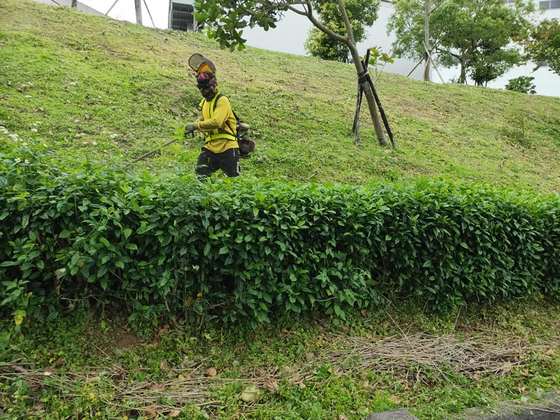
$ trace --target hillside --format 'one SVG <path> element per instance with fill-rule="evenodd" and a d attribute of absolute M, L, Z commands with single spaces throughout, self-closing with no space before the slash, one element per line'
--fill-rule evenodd
<path fill-rule="evenodd" d="M 242 52 L 223 51 L 203 35 L 155 30 L 25 1 L 0 0 L 0 124 L 28 141 L 47 144 L 60 164 L 75 166 L 87 159 L 121 165 L 175 136 L 179 129 L 196 115 L 199 98 L 193 82 L 186 70 L 186 60 L 192 52 L 204 52 L 216 62 L 222 91 L 230 96 L 238 113 L 254 127 L 258 142 L 258 153 L 243 162 L 244 175 L 302 181 L 359 183 L 425 177 L 484 182 L 552 191 L 560 190 L 560 100 L 479 88 L 418 82 L 381 72 L 377 84 L 400 146 L 397 151 L 378 147 L 365 111 L 362 126 L 363 147 L 355 147 L 349 134 L 355 98 L 355 77 L 353 67 L 343 64 L 249 48 Z M 176 145 L 165 150 L 161 156 L 139 165 L 155 172 L 191 174 L 199 146 L 195 140 L 186 147 Z"/>

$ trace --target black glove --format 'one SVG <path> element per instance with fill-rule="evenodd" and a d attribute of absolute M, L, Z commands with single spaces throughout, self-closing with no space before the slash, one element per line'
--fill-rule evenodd
<path fill-rule="evenodd" d="M 194 134 L 196 128 L 195 124 L 191 123 L 190 123 L 186 125 L 185 130 L 185 136 Z"/>

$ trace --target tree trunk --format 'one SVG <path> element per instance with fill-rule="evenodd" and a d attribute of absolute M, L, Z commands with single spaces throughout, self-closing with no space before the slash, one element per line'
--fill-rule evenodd
<path fill-rule="evenodd" d="M 431 0 L 425 0 L 424 3 L 425 8 L 424 25 L 424 42 L 426 51 L 426 55 L 424 74 L 424 81 L 431 81 L 430 70 L 431 65 L 430 48 L 431 50 L 430 41 L 430 18 Z"/>
<path fill-rule="evenodd" d="M 362 86 L 363 87 L 371 117 L 379 144 L 383 146 L 387 145 L 387 142 L 373 92 L 368 82 L 362 82 Z M 347 32 L 347 45 L 351 53 L 358 77 L 369 70 L 363 68 L 362 62 L 355 43 L 353 32 L 345 7 L 344 0 L 338 0 L 340 11 L 344 20 Z"/>
<path fill-rule="evenodd" d="M 136 16 L 136 23 L 140 25 L 142 25 L 142 17 L 141 0 L 134 0 Z"/>
<path fill-rule="evenodd" d="M 77 8 L 77 0 L 72 0 L 71 5 L 72 8 Z"/>
<path fill-rule="evenodd" d="M 460 64 L 460 76 L 458 82 L 460 84 L 466 84 L 466 70 L 464 61 L 461 61 Z"/>

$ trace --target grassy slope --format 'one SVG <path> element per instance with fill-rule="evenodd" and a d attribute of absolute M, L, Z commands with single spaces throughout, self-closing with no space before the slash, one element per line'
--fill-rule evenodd
<path fill-rule="evenodd" d="M 202 35 L 150 30 L 133 25 L 85 15 L 70 10 L 43 6 L 26 1 L 0 0 L 0 124 L 23 137 L 47 144 L 69 165 L 78 165 L 85 158 L 121 163 L 175 136 L 177 129 L 196 115 L 198 94 L 185 69 L 188 56 L 194 51 L 202 51 L 217 62 L 222 91 L 230 95 L 239 113 L 255 127 L 259 145 L 258 153 L 243 165 L 246 174 L 267 178 L 364 183 L 371 180 L 411 179 L 420 176 L 479 181 L 558 192 L 560 185 L 560 100 L 464 86 L 426 84 L 387 74 L 381 74 L 378 86 L 400 145 L 397 152 L 378 147 L 365 111 L 363 117 L 363 147 L 355 147 L 349 135 L 355 95 L 355 76 L 352 66 L 254 49 L 234 54 L 221 50 Z M 187 148 L 177 145 L 165 150 L 162 156 L 145 164 L 155 171 L 190 173 L 199 147 L 192 142 Z"/>

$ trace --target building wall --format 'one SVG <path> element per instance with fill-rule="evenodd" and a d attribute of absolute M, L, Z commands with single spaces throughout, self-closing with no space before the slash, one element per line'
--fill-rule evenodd
<path fill-rule="evenodd" d="M 196 30 L 196 21 L 194 15 L 194 0 L 169 0 L 168 23 L 168 28 L 179 30 L 184 30 L 191 31 Z"/>

